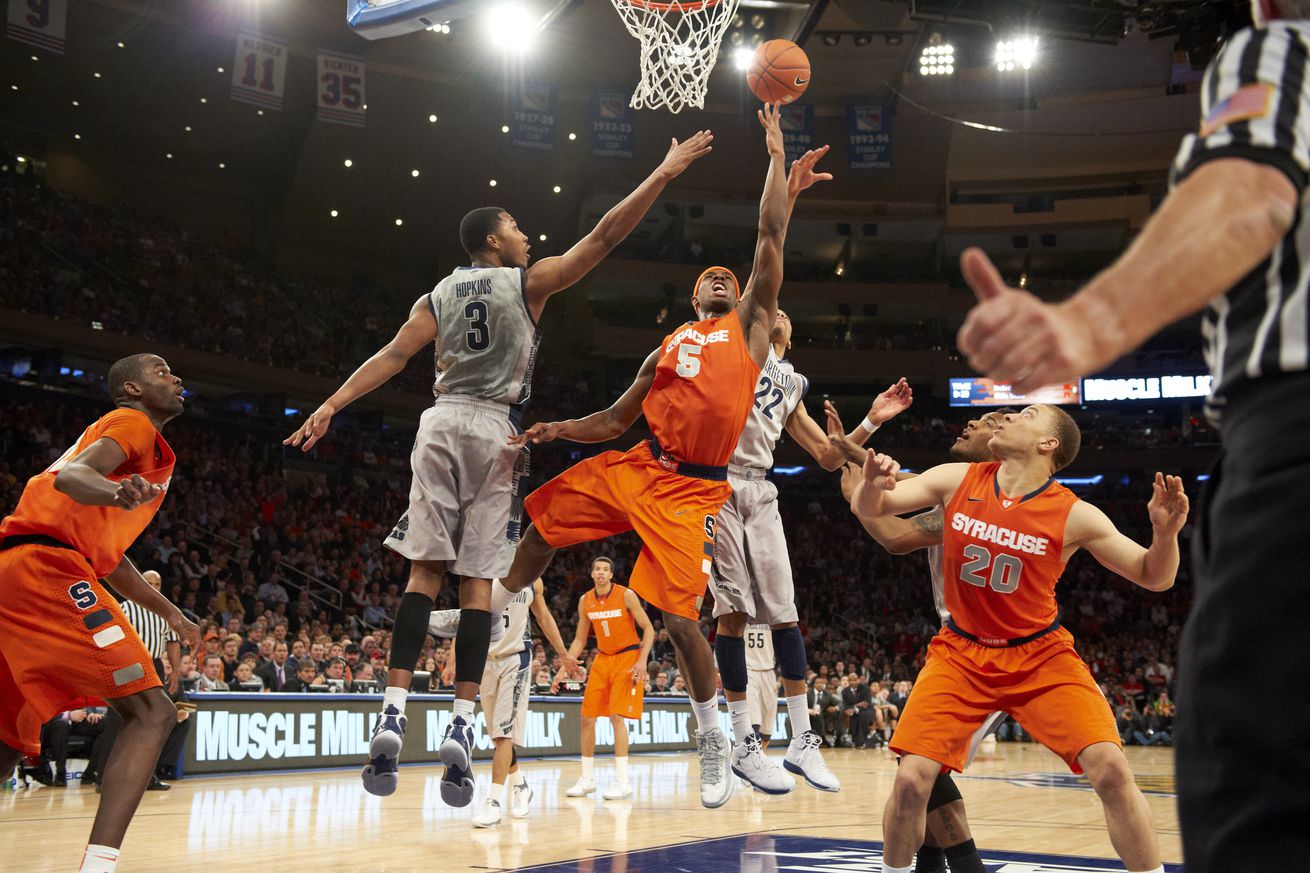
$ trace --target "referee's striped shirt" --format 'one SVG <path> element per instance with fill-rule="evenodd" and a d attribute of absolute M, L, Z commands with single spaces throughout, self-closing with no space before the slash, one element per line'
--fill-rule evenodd
<path fill-rule="evenodd" d="M 143 642 L 152 659 L 163 661 L 166 653 L 166 644 L 171 641 L 180 641 L 164 619 L 140 605 L 130 600 L 123 600 L 120 605 L 125 616 Z"/>
<path fill-rule="evenodd" d="M 1307 306 L 1307 290 L 1310 285 L 1310 222 L 1306 221 L 1304 196 L 1310 168 L 1310 78 L 1306 64 L 1310 54 L 1310 20 L 1272 22 L 1264 28 L 1243 30 L 1233 36 L 1210 65 L 1203 83 L 1201 128 L 1185 138 L 1175 161 L 1172 181 L 1175 185 L 1206 161 L 1233 156 L 1267 164 L 1283 171 L 1303 197 L 1295 224 L 1267 259 L 1222 296 L 1213 300 L 1204 315 L 1202 326 L 1206 359 L 1214 378 L 1208 412 L 1215 423 L 1228 399 L 1264 376 L 1306 370 L 1310 364 L 1310 310 Z"/>

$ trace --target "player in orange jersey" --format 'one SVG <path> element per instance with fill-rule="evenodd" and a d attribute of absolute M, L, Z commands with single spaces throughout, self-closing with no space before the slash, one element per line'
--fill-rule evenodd
<path fill-rule="evenodd" d="M 147 650 L 99 579 L 106 579 L 118 593 L 163 617 L 178 636 L 195 648 L 199 629 L 146 582 L 124 553 L 151 522 L 164 498 L 174 467 L 175 455 L 158 431 L 183 410 L 182 382 L 156 354 L 138 354 L 117 361 L 108 372 L 109 393 L 117 408 L 92 424 L 60 459 L 29 481 L 13 513 L 0 522 L 0 774 L 8 775 L 22 755 L 40 753 L 40 727 L 84 695 L 102 698 L 123 718 L 123 726 L 101 777 L 102 792 L 81 871 L 114 871 L 122 839 L 154 771 L 161 750 L 176 721 L 176 708 L 164 693 Z"/>
<path fill-rule="evenodd" d="M 593 771 L 596 719 L 608 718 L 613 726 L 616 773 L 615 782 L 602 794 L 606 800 L 621 800 L 632 796 L 627 770 L 628 739 L 625 719 L 639 719 L 642 713 L 647 666 L 655 635 L 654 628 L 637 595 L 627 588 L 613 583 L 614 563 L 609 557 L 599 556 L 591 562 L 591 576 L 594 586 L 579 599 L 577 629 L 568 655 L 576 659 L 581 655 L 590 635 L 594 633 L 599 652 L 588 674 L 582 707 L 581 744 L 581 777 L 566 793 L 569 797 L 580 797 L 596 791 Z"/>
<path fill-rule="evenodd" d="M 1177 537 L 1187 517 L 1188 501 L 1179 478 L 1156 474 L 1148 512 L 1155 533 L 1149 550 L 1122 535 L 1101 511 L 1077 498 L 1053 478 L 1076 457 L 1081 435 L 1071 416 L 1054 406 L 1035 405 L 1007 415 L 988 443 L 998 462 L 941 464 L 912 479 L 897 481 L 898 464 L 890 457 L 869 451 L 851 505 L 861 520 L 943 506 L 943 573 L 948 620 L 929 648 L 928 658 L 900 720 L 890 748 L 903 756 L 884 815 L 884 873 L 907 873 L 924 834 L 927 802 L 935 779 L 944 768 L 960 771 L 967 760 L 971 736 L 994 711 L 1008 711 L 1037 739 L 1061 757 L 1074 772 L 1085 772 L 1104 806 L 1111 841 L 1129 871 L 1163 871 L 1151 814 L 1127 764 L 1111 710 L 1059 621 L 1054 589 L 1070 556 L 1082 547 L 1104 566 L 1150 591 L 1165 591 L 1173 585 L 1179 561 Z"/>
<path fill-rule="evenodd" d="M 645 543 L 631 576 L 631 589 L 661 611 L 687 681 L 698 727 L 696 737 L 701 766 L 701 802 L 709 808 L 720 806 L 730 798 L 734 781 L 728 770 L 729 745 L 719 725 L 714 658 L 697 622 L 712 567 L 717 516 L 731 492 L 726 469 L 752 407 L 757 379 L 767 356 L 782 278 L 784 232 L 797 194 L 828 174 L 815 174 L 812 167 L 827 147 L 805 154 L 786 175 L 778 108 L 768 105 L 759 114 L 770 159 L 760 210 L 759 233 L 752 271 L 743 295 L 732 272 L 717 266 L 704 271 L 695 284 L 693 302 L 699 320 L 675 331 L 644 362 L 633 385 L 609 408 L 577 420 L 535 424 L 521 439 L 540 443 L 558 438 L 591 443 L 615 439 L 644 412 L 654 437 L 625 452 L 609 451 L 581 462 L 535 491 L 524 504 L 533 524 L 524 535 L 504 585 L 508 591 L 520 590 L 544 572 L 557 548 L 635 530 Z"/>

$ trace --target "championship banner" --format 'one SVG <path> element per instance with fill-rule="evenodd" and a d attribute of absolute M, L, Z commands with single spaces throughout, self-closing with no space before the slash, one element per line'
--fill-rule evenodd
<path fill-rule="evenodd" d="M 365 83 L 366 75 L 364 58 L 340 54 L 320 49 L 317 56 L 318 73 L 317 120 L 360 127 L 365 126 L 365 111 L 363 107 L 366 101 Z"/>
<path fill-rule="evenodd" d="M 788 165 L 799 158 L 807 151 L 814 147 L 814 113 L 812 105 L 800 105 L 792 103 L 780 107 L 780 124 L 784 141 L 785 159 Z"/>
<path fill-rule="evenodd" d="M 269 109 L 281 110 L 283 105 L 284 85 L 288 57 L 286 41 L 254 33 L 240 32 L 237 37 L 232 83 L 231 99 Z"/>
<path fill-rule="evenodd" d="M 381 694 L 308 693 L 197 693 L 189 696 L 196 706 L 182 756 L 184 773 L 191 774 L 299 769 L 360 765 L 368 756 L 369 741 L 380 710 Z M 524 741 L 516 744 L 531 756 L 575 756 L 580 754 L 581 697 L 530 696 Z M 696 721 L 687 696 L 646 696 L 641 719 L 626 721 L 631 751 L 693 751 Z M 409 696 L 408 727 L 400 759 L 408 763 L 439 762 L 439 748 L 451 716 L 451 695 L 414 694 Z M 474 758 L 489 759 L 493 751 L 481 707 L 476 711 Z M 612 748 L 614 736 L 609 720 L 596 721 L 596 745 L 602 749 Z M 774 741 L 789 740 L 789 722 L 782 701 L 772 736 Z M 732 729 L 727 712 L 719 712 L 724 733 Z"/>
<path fill-rule="evenodd" d="M 67 0 L 9 0 L 6 32 L 9 39 L 58 54 L 63 54 L 65 48 Z"/>
<path fill-rule="evenodd" d="M 629 95 L 618 92 L 600 92 L 595 95 L 594 111 L 592 124 L 593 136 L 592 155 L 599 157 L 634 158 L 634 114 L 629 105 Z"/>
<path fill-rule="evenodd" d="M 553 150 L 555 141 L 557 87 L 528 83 L 521 83 L 518 90 L 518 97 L 511 130 L 512 145 L 519 147 L 540 150 Z"/>
<path fill-rule="evenodd" d="M 890 169 L 892 165 L 892 111 L 890 106 L 883 104 L 848 105 L 848 138 L 849 168 L 854 169 Z"/>

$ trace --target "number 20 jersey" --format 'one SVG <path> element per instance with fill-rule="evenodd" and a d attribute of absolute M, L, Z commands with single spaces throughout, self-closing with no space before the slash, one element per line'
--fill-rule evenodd
<path fill-rule="evenodd" d="M 768 470 L 773 466 L 773 451 L 790 416 L 803 401 L 809 386 L 808 380 L 796 371 L 789 361 L 778 358 L 771 346 L 768 358 L 755 386 L 753 407 L 731 460 L 734 465 Z"/>
<path fill-rule="evenodd" d="M 1029 636 L 1051 625 L 1059 615 L 1054 590 L 1065 567 L 1063 538 L 1068 514 L 1079 498 L 1054 479 L 1027 495 L 1013 496 L 1001 494 L 997 480 L 1000 462 L 972 464 L 945 509 L 943 539 L 943 572 L 947 610 L 960 628 L 990 643 Z"/>
<path fill-rule="evenodd" d="M 528 310 L 523 288 L 524 270 L 517 268 L 460 267 L 439 283 L 429 295 L 429 303 L 438 326 L 435 356 L 436 374 L 433 393 L 466 396 L 508 404 L 520 404 L 528 399 L 541 332 Z"/>

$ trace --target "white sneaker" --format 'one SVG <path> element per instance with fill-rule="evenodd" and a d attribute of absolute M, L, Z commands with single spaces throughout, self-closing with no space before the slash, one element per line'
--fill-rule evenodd
<path fill-rule="evenodd" d="M 519 819 L 526 818 L 530 811 L 530 803 L 533 796 L 533 790 L 527 782 L 512 785 L 511 812 L 512 818 Z"/>
<path fill-rule="evenodd" d="M 487 828 L 496 826 L 501 822 L 503 815 L 503 810 L 500 803 L 496 800 L 488 799 L 485 803 L 482 810 L 473 818 L 472 822 L 474 827 L 481 828 Z"/>
<path fill-rule="evenodd" d="M 708 808 L 717 808 L 725 804 L 733 793 L 735 782 L 729 771 L 730 746 L 722 730 L 716 727 L 708 731 L 696 731 L 695 736 L 700 764 L 700 792 L 702 805 Z"/>
<path fill-rule="evenodd" d="M 580 797 L 594 793 L 597 787 L 594 779 L 588 778 L 579 778 L 577 782 L 565 792 L 567 797 Z"/>
<path fill-rule="evenodd" d="M 824 791 L 835 792 L 840 791 L 840 782 L 828 767 L 819 750 L 823 741 L 821 736 L 813 730 L 808 730 L 793 739 L 784 757 L 783 766 L 786 770 L 799 775 L 813 788 Z"/>
<path fill-rule="evenodd" d="M 614 801 L 632 798 L 633 792 L 631 785 L 626 782 L 617 782 L 609 786 L 603 794 L 603 798 L 608 801 Z"/>
<path fill-rule="evenodd" d="M 440 639 L 453 639 L 457 635 L 460 619 L 461 609 L 448 609 L 446 610 L 435 610 L 430 613 L 428 628 L 428 633 Z M 496 642 L 504 636 L 505 624 L 503 620 L 492 620 L 490 627 L 490 642 Z"/>
<path fill-rule="evenodd" d="M 767 794 L 779 795 L 788 793 L 795 789 L 795 781 L 776 761 L 765 756 L 757 738 L 752 736 L 745 741 L 737 744 L 732 748 L 731 769 L 734 774 L 748 782 L 757 790 Z"/>

